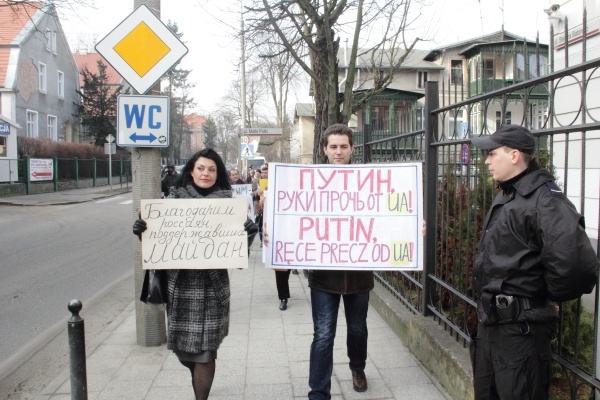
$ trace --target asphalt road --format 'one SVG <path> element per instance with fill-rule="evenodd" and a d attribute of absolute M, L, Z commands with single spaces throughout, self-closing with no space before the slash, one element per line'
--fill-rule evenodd
<path fill-rule="evenodd" d="M 0 312 L 0 372 L 32 355 L 40 345 L 45 345 L 66 327 L 66 321 L 70 315 L 67 306 L 71 299 L 80 299 L 85 309 L 117 284 L 131 287 L 131 292 L 125 295 L 124 303 L 129 304 L 133 298 L 133 278 L 126 280 L 133 272 L 131 224 L 132 220 L 131 192 L 122 195 L 91 202 L 67 205 L 26 207 L 10 206 L 0 206 Z"/>

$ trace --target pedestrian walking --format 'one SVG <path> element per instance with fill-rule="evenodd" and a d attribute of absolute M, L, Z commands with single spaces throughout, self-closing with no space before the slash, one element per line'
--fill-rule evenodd
<path fill-rule="evenodd" d="M 168 298 L 167 305 L 168 331 L 167 348 L 175 353 L 181 363 L 190 370 L 194 392 L 197 400 L 208 399 L 215 373 L 217 354 L 217 350 L 229 331 L 230 305 L 230 285 L 228 271 L 224 269 L 173 269 L 167 271 L 168 286 L 167 290 Z M 232 192 L 225 166 L 219 155 L 213 149 L 205 149 L 198 152 L 187 161 L 175 186 L 168 196 L 170 198 L 200 199 L 231 198 Z M 134 222 L 133 231 L 139 238 L 146 229 L 146 222 L 139 219 Z M 244 225 L 246 230 L 251 230 L 252 226 L 251 222 Z"/>

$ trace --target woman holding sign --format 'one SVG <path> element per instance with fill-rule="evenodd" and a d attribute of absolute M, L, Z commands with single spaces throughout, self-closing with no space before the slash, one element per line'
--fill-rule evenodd
<path fill-rule="evenodd" d="M 230 283 L 227 269 L 167 269 L 168 290 L 167 312 L 168 322 L 168 333 L 167 348 L 173 350 L 182 364 L 190 369 L 196 400 L 208 399 L 215 372 L 215 363 L 218 348 L 229 331 L 230 297 Z M 232 198 L 232 193 L 226 168 L 220 156 L 213 149 L 205 149 L 198 152 L 187 161 L 174 188 L 169 194 L 168 198 Z M 141 235 L 147 228 L 145 221 L 139 219 L 134 223 L 133 231 L 141 240 Z M 254 224 L 250 221 L 245 226 L 246 230 L 251 229 Z"/>

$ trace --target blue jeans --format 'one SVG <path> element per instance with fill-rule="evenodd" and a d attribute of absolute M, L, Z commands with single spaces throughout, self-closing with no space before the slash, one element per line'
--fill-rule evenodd
<path fill-rule="evenodd" d="M 369 291 L 359 293 L 342 295 L 311 289 L 312 312 L 314 328 L 314 335 L 310 355 L 309 390 L 308 399 L 314 400 L 330 399 L 331 381 L 333 366 L 333 352 L 340 298 L 343 297 L 347 328 L 347 354 L 349 358 L 349 366 L 351 371 L 363 371 L 366 365 L 368 332 L 367 327 L 367 317 L 369 298 Z"/>

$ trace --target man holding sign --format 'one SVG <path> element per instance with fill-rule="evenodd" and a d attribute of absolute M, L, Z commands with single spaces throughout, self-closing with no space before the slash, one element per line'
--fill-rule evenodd
<path fill-rule="evenodd" d="M 374 286 L 373 271 L 323 270 L 311 270 L 309 275 L 314 333 L 311 347 L 309 381 L 310 390 L 308 398 L 312 400 L 330 399 L 331 381 L 333 366 L 333 350 L 340 299 L 343 299 L 347 326 L 347 353 L 350 360 L 349 365 L 352 374 L 354 391 L 363 392 L 367 390 L 367 380 L 364 372 L 367 355 L 367 315 L 370 291 Z M 349 164 L 354 148 L 352 141 L 352 130 L 343 124 L 334 124 L 325 131 L 323 148 L 330 164 Z"/>
<path fill-rule="evenodd" d="M 364 371 L 367 357 L 367 316 L 370 292 L 374 286 L 373 270 L 421 270 L 423 257 L 422 230 L 422 176 L 420 163 L 411 163 L 376 165 L 349 165 L 354 148 L 352 142 L 352 130 L 342 124 L 334 124 L 324 132 L 323 149 L 330 163 L 316 166 L 280 164 L 272 165 L 265 218 L 265 245 L 265 261 L 269 267 L 276 269 L 290 269 L 295 267 L 309 269 L 314 334 L 311 348 L 309 382 L 309 400 L 330 399 L 331 379 L 333 364 L 333 349 L 340 301 L 343 300 L 347 325 L 347 349 L 354 391 L 365 392 L 368 386 Z"/>

